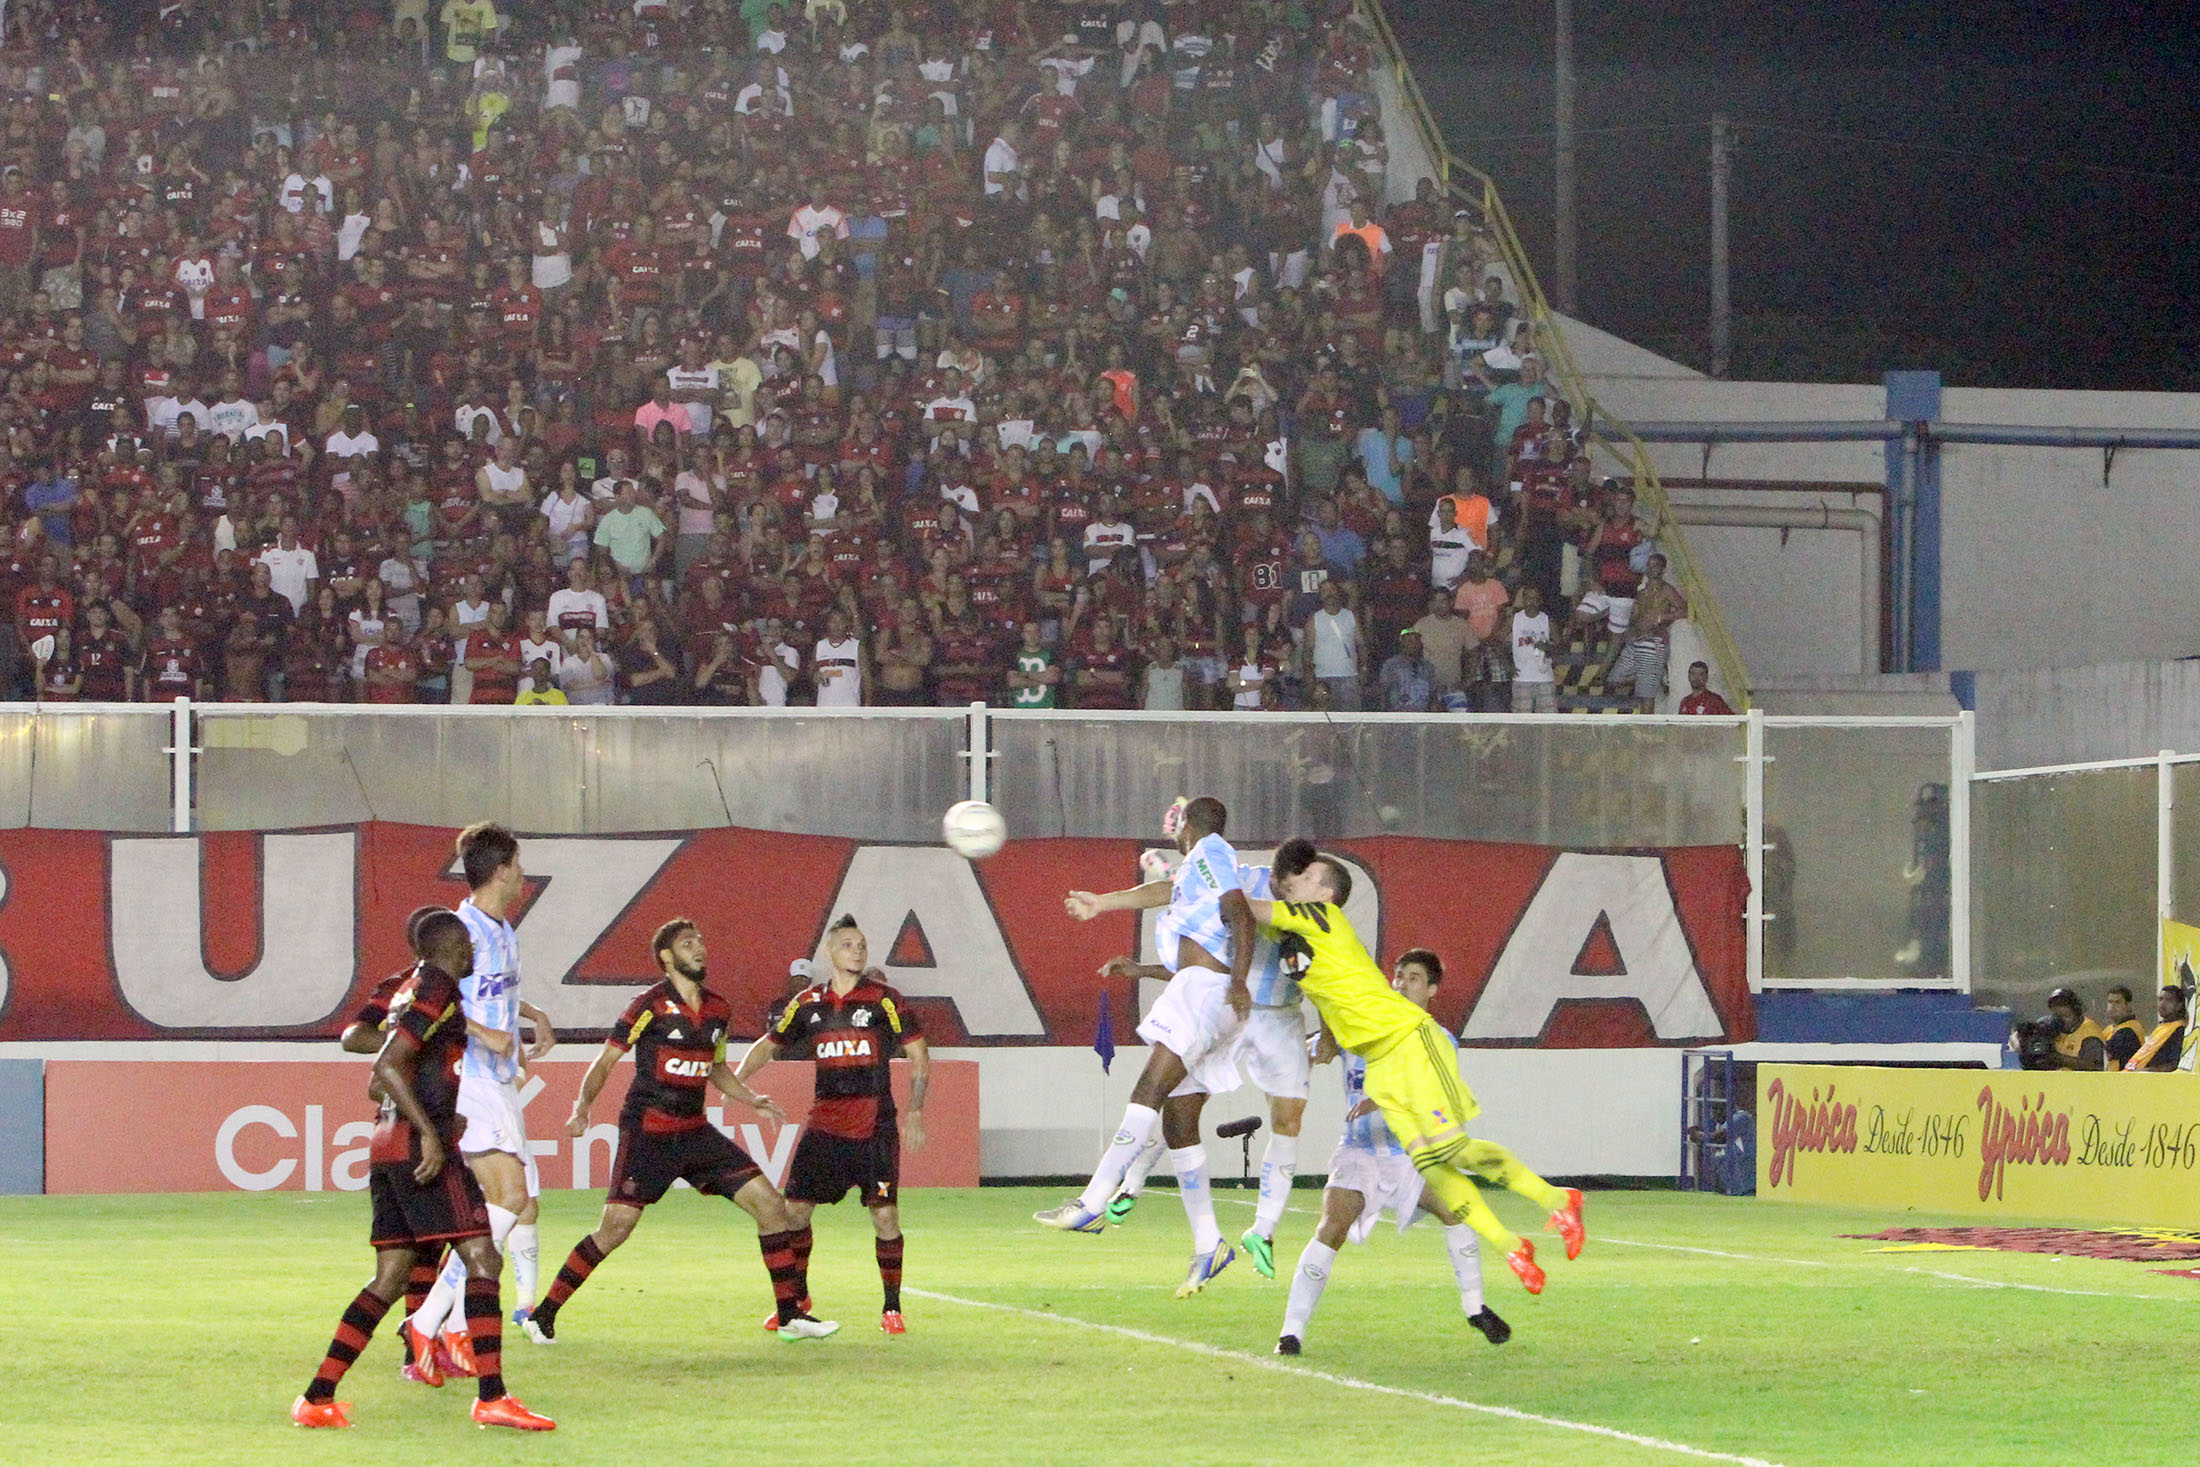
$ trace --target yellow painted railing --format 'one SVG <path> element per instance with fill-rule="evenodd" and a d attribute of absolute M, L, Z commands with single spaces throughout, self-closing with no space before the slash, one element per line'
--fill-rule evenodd
<path fill-rule="evenodd" d="M 1578 420 L 1588 425 L 1590 449 L 1607 457 L 1634 481 L 1640 506 L 1652 517 L 1660 547 L 1689 603 L 1691 617 L 1705 638 L 1735 708 L 1744 710 L 1751 702 L 1747 672 L 1722 611 L 1702 575 L 1644 443 L 1592 396 L 1577 366 L 1491 177 L 1453 156 L 1391 27 L 1381 0 L 1357 0 L 1405 101 L 1411 122 L 1438 171 L 1439 182 L 1448 195 L 1481 214 L 1513 278 L 1553 382 L 1575 405 Z"/>

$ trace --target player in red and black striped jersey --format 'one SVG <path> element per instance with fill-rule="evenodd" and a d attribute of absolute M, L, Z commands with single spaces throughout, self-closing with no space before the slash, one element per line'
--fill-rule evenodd
<path fill-rule="evenodd" d="M 335 1399 L 335 1390 L 402 1289 L 416 1257 L 430 1246 L 451 1243 L 467 1265 L 466 1316 L 479 1394 L 471 1415 L 477 1424 L 547 1431 L 555 1423 L 530 1411 L 505 1391 L 501 1373 L 500 1259 L 490 1240 L 486 1202 L 468 1167 L 450 1164 L 465 1123 L 457 1113 L 458 1067 L 468 1036 L 457 984 L 472 972 L 472 942 L 464 923 L 447 909 L 429 909 L 410 918 L 407 931 L 420 962 L 404 981 L 412 985 L 408 1001 L 385 1011 L 390 1030 L 375 1060 L 372 1084 L 384 1107 L 370 1146 L 371 1243 L 378 1255 L 374 1279 L 347 1307 L 316 1375 L 290 1411 L 294 1423 L 310 1427 L 349 1427 L 349 1406 Z"/>
<path fill-rule="evenodd" d="M 744 1057 L 737 1073 L 742 1079 L 775 1057 L 816 1062 L 815 1100 L 790 1165 L 786 1190 L 789 1213 L 807 1263 L 810 1215 L 817 1204 L 835 1204 L 852 1188 L 858 1190 L 874 1221 L 876 1258 L 885 1292 L 880 1327 L 888 1334 L 906 1333 L 899 1298 L 904 1249 L 897 1204 L 902 1131 L 891 1089 L 891 1059 L 902 1053 L 911 1061 L 911 1098 L 905 1126 L 912 1150 L 924 1145 L 922 1113 L 929 1076 L 927 1044 L 901 996 L 867 966 L 867 941 L 851 914 L 836 922 L 826 937 L 830 979 L 798 993 Z"/>
<path fill-rule="evenodd" d="M 586 1135 L 589 1112 L 618 1060 L 631 1050 L 637 1066 L 620 1114 L 618 1147 L 600 1226 L 573 1249 L 532 1318 L 540 1339 L 554 1341 L 559 1310 L 604 1259 L 630 1236 L 645 1206 L 660 1199 L 676 1180 L 685 1180 L 699 1192 L 728 1198 L 755 1218 L 762 1252 L 775 1294 L 775 1325 L 784 1340 L 821 1338 L 838 1331 L 837 1323 L 817 1320 L 807 1313 L 806 1245 L 798 1251 L 786 1202 L 752 1158 L 712 1125 L 703 1107 L 711 1086 L 781 1124 L 786 1119 L 775 1102 L 750 1090 L 724 1061 L 731 1011 L 724 999 L 705 987 L 707 951 L 701 931 L 692 921 L 678 917 L 663 924 L 652 937 L 652 951 L 664 975 L 662 981 L 637 997 L 621 1016 L 583 1081 L 567 1127 L 575 1139 Z"/>
<path fill-rule="evenodd" d="M 343 1032 L 339 1043 L 347 1053 L 376 1054 L 384 1044 L 393 1011 L 401 1014 L 410 1001 L 417 979 L 417 967 L 406 967 L 389 974 L 379 982 Z M 446 1358 L 435 1352 L 435 1342 L 420 1342 L 410 1328 L 400 1328 L 405 1357 L 400 1372 L 403 1378 L 425 1384 L 438 1384 L 447 1367 Z M 446 1245 L 438 1245 L 417 1255 L 407 1280 L 405 1294 L 407 1319 L 419 1311 L 440 1272 Z M 437 909 L 424 907 L 413 914 L 414 923 Z M 417 939 L 409 927 L 408 940 L 417 952 Z"/>

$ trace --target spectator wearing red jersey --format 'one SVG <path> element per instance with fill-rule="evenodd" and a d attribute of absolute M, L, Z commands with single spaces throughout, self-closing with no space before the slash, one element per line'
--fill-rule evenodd
<path fill-rule="evenodd" d="M 1709 665 L 1702 661 L 1691 662 L 1687 672 L 1690 692 L 1679 701 L 1678 712 L 1685 715 L 1712 715 L 1731 716 L 1734 710 L 1721 695 L 1709 688 Z"/>

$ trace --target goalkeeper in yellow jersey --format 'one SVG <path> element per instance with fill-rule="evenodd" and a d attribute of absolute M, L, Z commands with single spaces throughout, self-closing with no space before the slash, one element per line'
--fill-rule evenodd
<path fill-rule="evenodd" d="M 1570 1259 L 1578 1257 L 1585 1240 L 1581 1193 L 1553 1187 L 1496 1143 L 1472 1139 L 1464 1128 L 1480 1109 L 1459 1075 L 1454 1045 L 1431 1015 L 1395 991 L 1358 938 L 1343 911 L 1352 881 L 1342 863 L 1320 854 L 1303 838 L 1279 847 L 1272 865 L 1277 901 L 1253 899 L 1234 889 L 1221 897 L 1224 918 L 1242 903 L 1254 922 L 1275 931 L 1287 964 L 1305 963 L 1298 982 L 1338 1047 L 1366 1059 L 1365 1090 L 1435 1195 L 1500 1252 L 1529 1293 L 1540 1293 L 1546 1279 L 1530 1242 L 1505 1228 L 1482 1200 L 1472 1176 L 1495 1181 L 1548 1209 Z M 1243 982 L 1254 945 L 1242 942 L 1235 947 L 1233 981 Z"/>

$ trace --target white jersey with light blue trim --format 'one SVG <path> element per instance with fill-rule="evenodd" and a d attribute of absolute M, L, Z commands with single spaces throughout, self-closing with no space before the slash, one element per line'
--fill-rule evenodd
<path fill-rule="evenodd" d="M 1377 1156 L 1389 1156 L 1405 1154 L 1379 1109 L 1371 1109 L 1366 1114 L 1345 1120 L 1340 1146 Z M 1365 1081 L 1367 1061 L 1355 1053 L 1343 1052 L 1339 1060 L 1343 1081 L 1347 1116 L 1366 1098 Z"/>
<path fill-rule="evenodd" d="M 1247 980 L 1252 1005 L 1266 1007 L 1298 1007 L 1303 1000 L 1295 972 L 1287 967 L 1276 936 L 1271 929 L 1256 927 L 1258 937 Z M 1265 866 L 1239 866 L 1240 886 L 1249 899 L 1274 900 L 1272 868 Z"/>
<path fill-rule="evenodd" d="M 1241 870 L 1234 850 L 1221 835 L 1211 833 L 1203 837 L 1182 860 L 1174 876 L 1172 902 L 1159 919 L 1156 930 L 1160 962 L 1173 973 L 1177 968 L 1178 938 L 1188 937 L 1222 964 L 1230 961 L 1229 928 L 1221 916 L 1220 903 L 1223 893 L 1241 887 Z"/>
<path fill-rule="evenodd" d="M 516 1082 L 519 1071 L 519 1027 L 520 971 L 515 929 L 509 922 L 487 915 L 468 898 L 456 910 L 472 938 L 474 969 L 459 985 L 463 1011 L 467 1019 L 483 1028 L 504 1031 L 514 1039 L 508 1053 L 499 1055 L 476 1037 L 468 1037 L 461 1068 L 462 1075 L 504 1083 Z"/>

